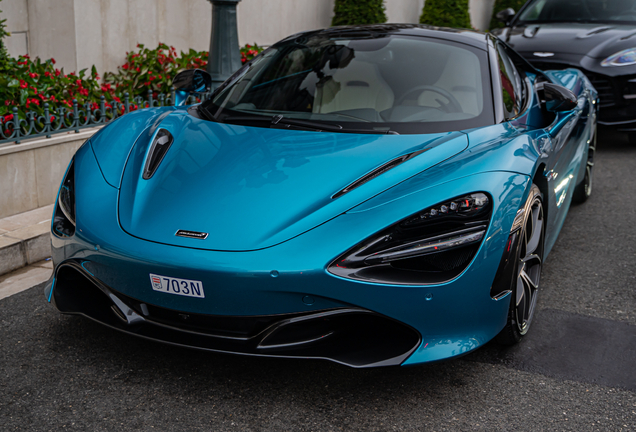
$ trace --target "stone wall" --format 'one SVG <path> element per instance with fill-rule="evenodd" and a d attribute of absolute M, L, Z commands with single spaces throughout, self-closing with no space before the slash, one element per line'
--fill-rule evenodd
<path fill-rule="evenodd" d="M 84 130 L 77 134 L 73 132 L 65 134 L 54 135 L 51 139 L 35 139 L 26 141 L 20 144 L 0 146 L 0 219 L 9 216 L 42 207 L 51 204 L 55 201 L 62 178 L 71 159 L 76 151 L 98 128 Z"/>
<path fill-rule="evenodd" d="M 100 72 L 116 70 L 124 61 L 126 51 L 134 50 L 138 42 L 154 47 L 161 41 L 180 49 L 208 50 L 209 46 L 211 19 L 211 4 L 205 0 L 5 0 L 0 3 L 1 17 L 7 18 L 8 29 L 13 35 L 6 40 L 10 53 L 15 56 L 27 53 L 34 57 L 55 58 L 59 67 L 64 67 L 66 73 L 95 65 Z M 241 44 L 254 43 L 269 45 L 286 36 L 304 30 L 328 27 L 332 18 L 334 0 L 242 0 L 238 7 L 239 40 Z M 385 0 L 389 22 L 417 23 L 419 19 L 424 0 Z M 484 30 L 488 26 L 494 0 L 469 0 L 473 27 Z"/>

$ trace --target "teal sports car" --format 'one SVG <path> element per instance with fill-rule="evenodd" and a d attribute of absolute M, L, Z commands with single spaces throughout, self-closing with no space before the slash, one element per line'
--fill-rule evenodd
<path fill-rule="evenodd" d="M 211 78 L 204 70 L 184 70 L 175 79 L 175 106 L 138 110 L 110 122 L 85 143 L 73 157 L 61 185 L 51 227 L 54 272 L 45 289 L 45 297 L 63 313 L 82 315 L 125 333 L 178 346 L 243 355 L 325 359 L 354 367 L 410 365 L 461 356 L 493 339 L 507 345 L 520 341 L 530 328 L 540 288 L 541 267 L 554 244 L 572 201 L 584 202 L 591 194 L 598 97 L 592 85 L 579 70 L 538 71 L 496 37 L 478 32 L 411 25 L 378 25 L 333 28 L 296 34 L 274 44 L 235 73 L 200 104 L 185 106 L 188 96 L 209 94 Z"/>

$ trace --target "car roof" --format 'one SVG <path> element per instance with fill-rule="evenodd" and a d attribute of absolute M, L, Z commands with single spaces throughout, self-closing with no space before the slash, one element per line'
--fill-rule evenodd
<path fill-rule="evenodd" d="M 321 35 L 332 37 L 354 38 L 374 34 L 379 36 L 386 35 L 395 34 L 426 37 L 439 39 L 462 43 L 485 50 L 487 50 L 489 35 L 485 33 L 473 30 L 439 27 L 417 24 L 375 24 L 371 25 L 340 26 L 323 29 L 298 33 L 284 39 L 285 41 L 302 36 Z"/>

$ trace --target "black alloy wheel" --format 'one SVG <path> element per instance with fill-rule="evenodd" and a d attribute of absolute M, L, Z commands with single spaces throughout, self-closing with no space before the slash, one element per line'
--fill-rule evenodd
<path fill-rule="evenodd" d="M 592 192 L 593 176 L 594 158 L 596 147 L 596 133 L 589 144 L 585 175 L 583 181 L 577 185 L 573 193 L 573 201 L 576 203 L 584 203 L 590 196 Z"/>
<path fill-rule="evenodd" d="M 511 345 L 520 341 L 523 336 L 527 334 L 533 318 L 536 306 L 543 259 L 545 230 L 544 215 L 541 192 L 537 186 L 533 184 L 524 207 L 524 221 L 519 230 L 519 244 L 517 248 L 517 267 L 510 282 L 511 286 L 510 307 L 506 325 L 496 338 L 497 342 L 504 345 Z"/>

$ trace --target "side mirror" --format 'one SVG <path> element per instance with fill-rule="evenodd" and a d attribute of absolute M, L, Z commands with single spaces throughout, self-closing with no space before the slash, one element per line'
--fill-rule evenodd
<path fill-rule="evenodd" d="M 511 22 L 516 12 L 513 8 L 508 8 L 498 12 L 495 16 L 496 19 L 501 22 L 507 25 Z"/>
<path fill-rule="evenodd" d="M 189 95 L 197 95 L 209 92 L 211 88 L 212 80 L 211 75 L 206 71 L 199 69 L 189 69 L 180 72 L 175 76 L 172 83 L 175 90 L 175 106 L 179 106 L 184 105 Z"/>
<path fill-rule="evenodd" d="M 537 85 L 537 89 L 543 106 L 550 112 L 561 112 L 573 110 L 578 104 L 576 95 L 573 92 L 562 86 L 551 83 L 545 82 Z"/>

